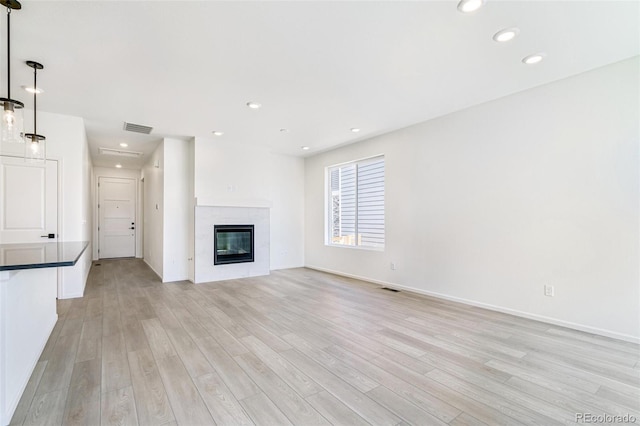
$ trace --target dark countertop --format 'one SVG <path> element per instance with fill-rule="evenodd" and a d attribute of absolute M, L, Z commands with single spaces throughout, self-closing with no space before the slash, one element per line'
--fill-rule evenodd
<path fill-rule="evenodd" d="M 42 268 L 71 266 L 75 265 L 78 260 L 87 247 L 89 243 L 88 241 L 77 241 L 75 242 L 62 242 L 28 243 L 0 244 L 0 271 L 31 269 Z"/>

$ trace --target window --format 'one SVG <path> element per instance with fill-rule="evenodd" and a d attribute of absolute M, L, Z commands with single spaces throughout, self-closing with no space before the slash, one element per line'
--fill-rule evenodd
<path fill-rule="evenodd" d="M 372 158 L 344 164 L 328 168 L 328 230 L 327 241 L 329 245 L 352 246 L 375 248 L 383 248 L 385 236 L 384 201 L 384 175 L 385 171 L 384 156 L 380 156 Z"/>

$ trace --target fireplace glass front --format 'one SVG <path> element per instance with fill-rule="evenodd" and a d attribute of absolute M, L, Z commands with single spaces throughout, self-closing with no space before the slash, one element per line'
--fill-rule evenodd
<path fill-rule="evenodd" d="M 214 265 L 250 262 L 254 262 L 254 225 L 214 225 Z"/>

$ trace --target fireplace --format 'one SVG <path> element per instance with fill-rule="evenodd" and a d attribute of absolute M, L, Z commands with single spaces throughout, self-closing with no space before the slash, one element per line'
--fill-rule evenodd
<path fill-rule="evenodd" d="M 214 265 L 254 262 L 254 225 L 214 225 Z"/>

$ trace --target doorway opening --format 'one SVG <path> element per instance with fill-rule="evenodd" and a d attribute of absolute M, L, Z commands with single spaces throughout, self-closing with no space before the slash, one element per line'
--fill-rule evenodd
<path fill-rule="evenodd" d="M 98 239 L 99 243 L 98 258 L 112 258 L 135 257 L 136 251 L 136 180 L 131 178 L 99 177 L 98 182 Z"/>

